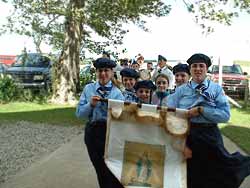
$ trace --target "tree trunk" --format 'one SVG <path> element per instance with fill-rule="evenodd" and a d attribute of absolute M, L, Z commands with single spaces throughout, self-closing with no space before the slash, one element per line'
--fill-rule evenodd
<path fill-rule="evenodd" d="M 34 45 L 35 43 L 36 51 L 37 53 L 41 53 L 42 55 L 41 45 L 42 41 L 42 37 L 39 35 L 34 34 L 32 37 L 33 39 Z"/>
<path fill-rule="evenodd" d="M 79 85 L 80 87 L 79 80 L 79 64 L 80 58 L 79 60 L 81 42 L 82 38 L 82 24 L 80 20 L 75 18 L 73 14 L 67 18 L 66 23 L 66 27 L 64 45 L 63 49 L 58 62 L 56 63 L 54 73 L 53 93 L 52 102 L 62 104 L 76 104 L 76 95 Z M 76 6 L 78 0 L 72 0 L 72 4 L 73 9 L 75 4 Z"/>

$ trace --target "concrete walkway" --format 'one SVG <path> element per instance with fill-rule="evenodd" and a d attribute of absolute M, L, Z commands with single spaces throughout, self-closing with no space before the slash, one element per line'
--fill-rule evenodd
<path fill-rule="evenodd" d="M 97 188 L 98 186 L 95 173 L 88 156 L 85 145 L 83 143 L 83 135 L 81 135 L 76 137 L 70 142 L 64 145 L 54 152 L 40 161 L 34 164 L 30 167 L 26 169 L 9 181 L 4 184 L 0 185 L 0 188 Z M 243 152 L 233 143 L 228 139 L 224 137 L 225 145 L 227 149 L 231 152 L 233 152 L 237 150 Z M 250 176 L 248 176 L 242 184 L 241 188 L 250 188 Z"/>
<path fill-rule="evenodd" d="M 83 136 L 82 134 L 72 139 L 69 143 L 64 145 L 59 148 L 54 152 L 40 161 L 34 164 L 30 167 L 26 169 L 9 181 L 2 185 L 0 185 L 0 188 L 97 188 L 98 186 L 94 169 L 92 166 L 87 153 L 87 150 L 83 142 Z"/>

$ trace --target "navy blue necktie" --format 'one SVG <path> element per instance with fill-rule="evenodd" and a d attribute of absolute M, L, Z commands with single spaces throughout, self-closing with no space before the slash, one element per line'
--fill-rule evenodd
<path fill-rule="evenodd" d="M 208 87 L 207 85 L 206 87 L 206 85 L 202 83 L 195 87 L 196 92 L 198 93 L 206 99 L 211 106 L 215 106 L 214 102 L 213 101 L 212 97 L 210 93 L 206 91 Z"/>
<path fill-rule="evenodd" d="M 196 92 L 200 93 L 201 95 L 207 88 L 207 86 L 206 85 L 202 83 L 203 84 L 199 84 L 199 85 L 195 87 Z"/>
<path fill-rule="evenodd" d="M 106 98 L 112 89 L 112 87 L 100 86 L 97 90 L 97 91 L 101 96 L 102 98 Z"/>

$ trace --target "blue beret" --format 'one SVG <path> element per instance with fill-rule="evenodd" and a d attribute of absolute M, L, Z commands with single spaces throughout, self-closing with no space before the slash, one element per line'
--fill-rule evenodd
<path fill-rule="evenodd" d="M 141 80 L 143 81 L 139 81 L 135 84 L 134 88 L 136 91 L 140 88 L 146 88 L 152 90 L 156 90 L 156 87 L 151 80 Z"/>
<path fill-rule="evenodd" d="M 202 62 L 206 64 L 208 68 L 211 64 L 211 60 L 207 55 L 199 53 L 196 54 L 193 54 L 187 61 L 188 64 L 190 65 L 194 63 L 197 63 Z"/>
<path fill-rule="evenodd" d="M 99 68 L 112 68 L 116 67 L 116 63 L 114 61 L 107 58 L 99 58 L 95 61 L 94 62 L 94 67 L 98 69 Z"/>
<path fill-rule="evenodd" d="M 179 72 L 185 72 L 189 74 L 190 76 L 189 66 L 186 64 L 180 64 L 182 63 L 175 65 L 173 68 L 173 74 L 175 74 Z"/>
<path fill-rule="evenodd" d="M 165 56 L 160 55 L 158 55 L 158 61 L 163 61 L 161 60 L 166 61 L 168 60 L 164 57 Z"/>
<path fill-rule="evenodd" d="M 121 70 L 120 73 L 120 74 L 122 77 L 126 76 L 127 77 L 131 77 L 136 79 L 140 77 L 139 73 L 135 70 L 130 68 L 125 68 Z"/>

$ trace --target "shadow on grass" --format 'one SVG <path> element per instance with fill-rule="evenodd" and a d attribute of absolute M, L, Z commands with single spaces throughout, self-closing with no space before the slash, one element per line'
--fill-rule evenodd
<path fill-rule="evenodd" d="M 250 107 L 246 107 L 248 108 L 240 108 L 242 109 L 238 108 L 235 108 L 235 110 L 241 113 L 246 114 L 250 114 Z"/>
<path fill-rule="evenodd" d="M 72 125 L 77 126 L 81 126 L 84 124 L 84 120 L 79 120 L 75 115 L 75 108 L 71 107 L 70 107 L 65 108 L 49 109 L 30 111 L 18 112 L 1 112 L 0 115 L 0 122 L 5 121 L 15 121 L 13 122 L 20 121 L 28 121 L 38 123 L 56 124 L 57 125 L 70 126 Z"/>
<path fill-rule="evenodd" d="M 247 153 L 250 154 L 250 127 L 244 127 L 232 125 L 230 125 L 223 127 L 221 130 L 223 134 L 229 138 L 234 142 L 242 149 Z"/>
<path fill-rule="evenodd" d="M 238 101 L 239 103 L 243 108 L 238 108 L 234 107 L 232 108 L 239 112 L 245 114 L 250 114 L 250 104 L 249 100 L 247 105 L 246 107 L 244 101 Z"/>

